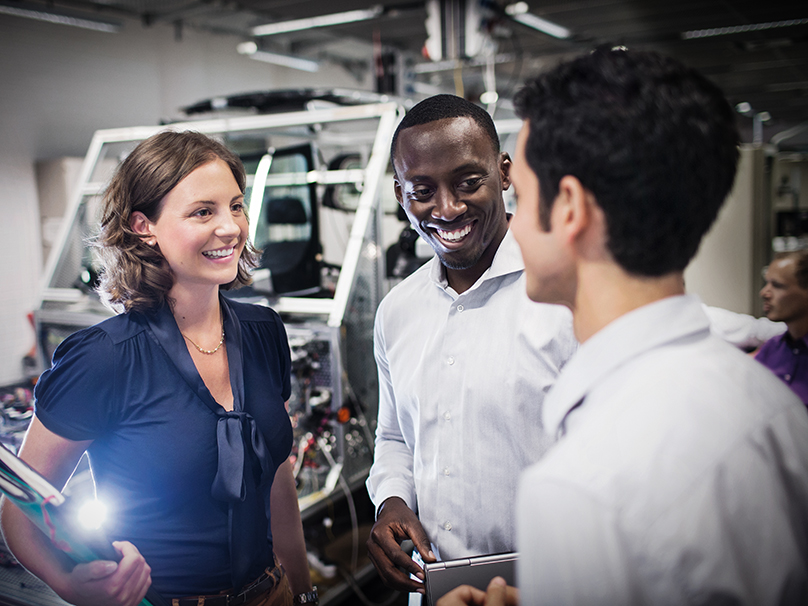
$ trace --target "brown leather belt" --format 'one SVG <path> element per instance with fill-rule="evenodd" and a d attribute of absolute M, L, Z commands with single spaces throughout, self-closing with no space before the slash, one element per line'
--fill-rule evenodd
<path fill-rule="evenodd" d="M 171 606 L 238 606 L 270 590 L 280 582 L 283 572 L 281 566 L 266 570 L 263 575 L 247 586 L 238 594 L 228 593 L 204 596 L 192 596 L 181 598 L 174 598 Z"/>

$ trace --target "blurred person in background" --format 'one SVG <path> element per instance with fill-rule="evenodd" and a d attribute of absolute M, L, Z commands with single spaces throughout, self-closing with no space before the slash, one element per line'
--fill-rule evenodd
<path fill-rule="evenodd" d="M 771 338 L 761 346 L 755 357 L 761 363 L 770 369 L 798 395 L 804 404 L 808 405 L 808 343 L 805 338 L 808 333 L 808 249 L 777 254 L 765 272 L 765 284 L 760 293 L 763 303 L 763 311 L 769 320 L 785 323 L 787 330 L 781 335 Z"/>

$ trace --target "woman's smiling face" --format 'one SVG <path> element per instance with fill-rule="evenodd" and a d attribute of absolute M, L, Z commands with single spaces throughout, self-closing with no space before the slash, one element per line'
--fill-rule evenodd
<path fill-rule="evenodd" d="M 197 168 L 177 184 L 162 200 L 158 219 L 154 222 L 148 221 L 148 230 L 174 275 L 174 288 L 196 285 L 219 285 L 228 283 L 236 278 L 239 259 L 249 235 L 248 223 L 243 204 L 243 195 L 228 165 L 219 158 Z"/>

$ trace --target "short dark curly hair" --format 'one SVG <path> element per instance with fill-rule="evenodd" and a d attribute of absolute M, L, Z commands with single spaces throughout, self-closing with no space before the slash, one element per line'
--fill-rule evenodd
<path fill-rule="evenodd" d="M 102 209 L 100 233 L 93 243 L 102 265 L 101 276 L 98 292 L 104 302 L 117 311 L 152 311 L 169 301 L 168 294 L 174 283 L 173 275 L 158 247 L 146 245 L 145 238 L 132 230 L 130 223 L 133 212 L 140 211 L 152 222 L 160 217 L 164 197 L 183 179 L 197 168 L 217 159 L 225 161 L 243 194 L 246 186 L 245 170 L 238 156 L 223 144 L 201 133 L 189 131 L 181 132 L 163 131 L 140 142 L 118 168 L 104 194 Z M 236 279 L 220 287 L 226 290 L 251 283 L 250 270 L 258 265 L 258 254 L 249 241 L 240 255 Z"/>
<path fill-rule="evenodd" d="M 467 117 L 475 121 L 487 135 L 496 153 L 500 153 L 500 140 L 493 120 L 488 112 L 480 106 L 462 97 L 449 94 L 439 94 L 420 101 L 409 110 L 398 125 L 392 137 L 390 158 L 395 172 L 395 162 L 397 140 L 401 131 L 408 128 L 450 118 Z"/>
<path fill-rule="evenodd" d="M 530 124 L 525 155 L 540 184 L 540 218 L 542 229 L 549 230 L 549 216 L 562 176 L 574 175 L 594 197 L 607 218 L 607 248 L 619 265 L 631 274 L 653 277 L 684 269 L 696 253 L 702 238 L 713 223 L 735 179 L 739 139 L 735 114 L 719 88 L 699 73 L 677 61 L 655 53 L 620 49 L 601 48 L 564 63 L 528 82 L 514 97 L 515 112 Z"/>

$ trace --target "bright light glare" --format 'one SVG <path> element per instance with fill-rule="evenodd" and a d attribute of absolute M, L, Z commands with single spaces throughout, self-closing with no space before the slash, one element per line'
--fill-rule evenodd
<path fill-rule="evenodd" d="M 746 102 L 740 102 L 735 106 L 736 112 L 743 114 L 747 114 L 752 111 L 752 107 L 750 103 Z"/>
<path fill-rule="evenodd" d="M 494 91 L 486 91 L 480 95 L 480 102 L 484 104 L 489 104 L 496 103 L 498 99 L 498 94 Z"/>
<path fill-rule="evenodd" d="M 102 526 L 106 518 L 107 510 L 106 506 L 101 502 L 95 499 L 86 501 L 81 507 L 78 512 L 78 520 L 81 526 L 87 530 L 97 530 Z"/>
<path fill-rule="evenodd" d="M 528 3 L 521 1 L 516 3 L 506 6 L 505 10 L 507 14 L 511 15 L 522 14 L 528 12 L 529 8 Z"/>
<path fill-rule="evenodd" d="M 254 54 L 258 49 L 257 44 L 252 41 L 247 41 L 249 42 L 244 42 L 237 45 L 237 52 L 241 54 L 250 55 Z"/>
<path fill-rule="evenodd" d="M 380 258 L 381 254 L 381 250 L 376 244 L 372 243 L 368 243 L 365 248 L 365 254 L 366 258 L 372 259 L 376 259 Z"/>
<path fill-rule="evenodd" d="M 379 5 L 364 9 L 354 10 L 331 14 L 286 21 L 271 23 L 254 27 L 251 33 L 255 36 L 265 36 L 304 30 L 320 27 L 349 23 L 377 18 L 383 14 L 384 8 Z"/>
<path fill-rule="evenodd" d="M 559 25 L 530 13 L 512 14 L 513 19 L 523 24 L 553 37 L 560 39 L 566 39 L 570 38 L 572 34 L 570 30 Z"/>

